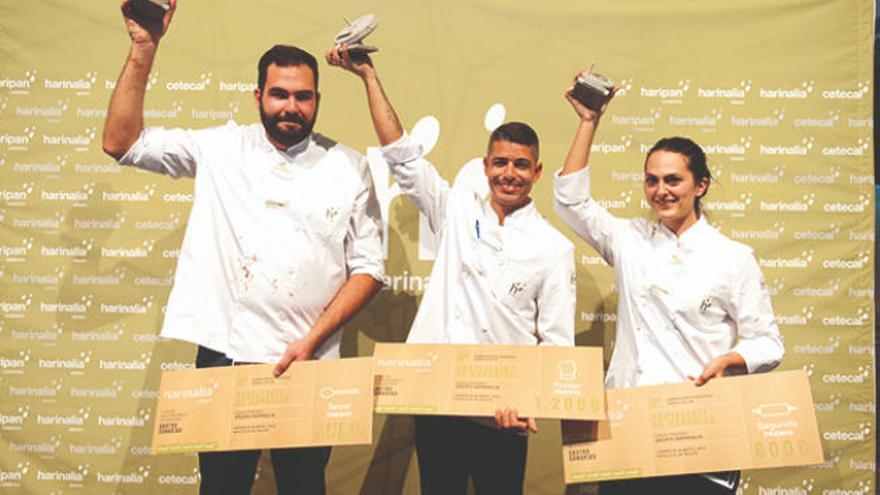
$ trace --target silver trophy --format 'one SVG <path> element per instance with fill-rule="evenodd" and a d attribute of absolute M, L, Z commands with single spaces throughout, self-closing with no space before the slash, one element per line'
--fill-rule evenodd
<path fill-rule="evenodd" d="M 612 81 L 597 73 L 583 72 L 577 79 L 572 94 L 575 99 L 588 108 L 599 113 L 610 98 L 614 85 Z"/>
<path fill-rule="evenodd" d="M 351 22 L 346 19 L 347 26 L 340 31 L 336 36 L 334 42 L 335 45 L 346 44 L 350 53 L 357 54 L 366 54 L 378 51 L 376 47 L 365 45 L 361 42 L 378 26 L 378 20 L 376 16 L 372 14 L 367 14 Z"/>

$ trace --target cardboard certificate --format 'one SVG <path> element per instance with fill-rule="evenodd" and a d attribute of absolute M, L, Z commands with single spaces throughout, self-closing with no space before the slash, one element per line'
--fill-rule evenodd
<path fill-rule="evenodd" d="M 279 379 L 272 376 L 273 364 L 236 366 L 167 372 L 162 373 L 152 447 L 154 454 L 270 448 L 362 444 L 370 444 L 372 439 L 373 377 L 373 358 L 353 358 L 295 362 Z"/>
<path fill-rule="evenodd" d="M 490 345 L 406 344 L 379 344 L 375 346 L 376 370 L 376 412 L 392 414 L 494 416 L 496 409 L 508 407 L 516 409 L 520 417 L 588 419 L 605 419 L 602 349 L 597 347 L 578 347 Z"/>
<path fill-rule="evenodd" d="M 563 427 L 563 458 L 566 483 L 573 483 L 641 477 L 816 464 L 824 461 L 808 377 L 803 370 L 798 370 L 715 379 L 700 387 L 686 383 L 607 390 L 608 422 L 564 422 Z"/>

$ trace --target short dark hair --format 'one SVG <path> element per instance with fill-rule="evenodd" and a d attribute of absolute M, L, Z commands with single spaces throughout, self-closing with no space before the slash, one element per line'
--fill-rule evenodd
<path fill-rule="evenodd" d="M 701 212 L 700 199 L 707 193 L 712 180 L 712 176 L 707 164 L 707 160 L 704 150 L 694 141 L 685 137 L 675 136 L 663 138 L 653 145 L 646 155 L 646 162 L 652 153 L 659 151 L 665 151 L 677 153 L 685 157 L 689 171 L 692 173 L 695 184 L 699 184 L 704 178 L 707 182 L 706 190 L 702 194 L 695 198 L 695 202 L 694 206 L 698 216 Z"/>
<path fill-rule="evenodd" d="M 490 136 L 487 148 L 487 154 L 491 152 L 492 143 L 496 141 L 505 141 L 526 146 L 533 146 L 538 157 L 539 147 L 539 140 L 537 134 L 534 129 L 527 124 L 520 122 L 508 122 L 496 128 Z"/>
<path fill-rule="evenodd" d="M 284 45 L 275 45 L 264 53 L 260 59 L 258 65 L 258 89 L 263 90 L 267 77 L 268 67 L 272 64 L 282 67 L 305 65 L 313 71 L 315 87 L 317 90 L 318 84 L 318 65 L 314 56 L 304 50 L 294 46 Z"/>

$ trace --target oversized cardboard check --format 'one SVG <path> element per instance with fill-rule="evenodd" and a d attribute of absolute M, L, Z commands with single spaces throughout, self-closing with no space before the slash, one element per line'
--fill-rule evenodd
<path fill-rule="evenodd" d="M 494 416 L 496 409 L 508 407 L 515 408 L 521 417 L 589 419 L 605 419 L 602 349 L 597 347 L 567 347 L 545 346 L 420 344 L 380 344 L 375 346 L 376 370 L 376 412 L 392 414 Z"/>
<path fill-rule="evenodd" d="M 563 422 L 564 445 L 563 449 L 565 481 L 569 483 L 679 474 L 817 464 L 824 461 L 809 382 L 804 370 L 799 370 L 714 379 L 700 388 L 688 383 L 607 390 L 608 422 Z"/>
<path fill-rule="evenodd" d="M 167 372 L 162 373 L 152 447 L 153 453 L 163 453 L 360 444 L 370 444 L 372 439 L 373 379 L 373 357 L 296 362 L 279 379 L 272 376 L 273 365 L 250 365 Z"/>

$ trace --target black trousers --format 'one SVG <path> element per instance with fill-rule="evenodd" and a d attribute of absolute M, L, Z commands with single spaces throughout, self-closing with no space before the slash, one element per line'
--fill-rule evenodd
<path fill-rule="evenodd" d="M 310 448 L 271 449 L 270 453 L 276 482 L 277 494 L 282 495 L 322 495 L 326 494 L 325 470 L 331 451 L 329 447 Z M 201 475 L 200 495 L 246 495 L 250 494 L 254 479 L 257 463 L 261 454 L 261 450 L 247 450 L 243 451 L 205 452 L 199 453 L 199 467 Z M 231 366 L 233 362 L 223 354 L 200 346 L 196 358 L 196 368 Z"/>
<path fill-rule="evenodd" d="M 477 495 L 522 495 L 527 451 L 527 437 L 476 423 L 466 418 L 439 416 L 415 416 L 415 441 L 420 475 L 422 495 L 465 495 L 469 477 L 472 481 Z"/>
<path fill-rule="evenodd" d="M 678 494 L 685 495 L 735 495 L 739 478 L 731 490 L 698 474 L 688 475 L 657 477 L 612 481 L 599 483 L 599 495 L 632 495 L 649 494 L 672 495 Z"/>

